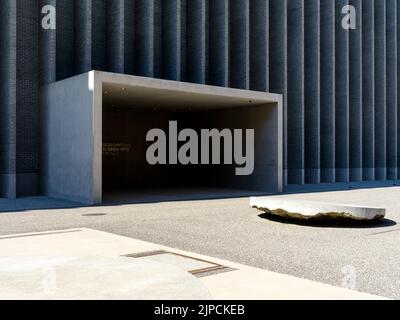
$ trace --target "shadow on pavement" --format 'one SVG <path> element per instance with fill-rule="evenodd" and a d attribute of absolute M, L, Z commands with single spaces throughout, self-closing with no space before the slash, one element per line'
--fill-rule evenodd
<path fill-rule="evenodd" d="M 286 224 L 319 228 L 338 228 L 359 229 L 363 229 L 386 228 L 396 226 L 398 222 L 388 219 L 379 220 L 375 221 L 357 221 L 349 219 L 344 219 L 342 218 L 338 220 L 330 219 L 323 219 L 305 221 L 303 220 L 297 220 L 289 219 L 265 213 L 259 215 L 260 218 L 279 223 Z"/>
<path fill-rule="evenodd" d="M 217 188 L 173 188 L 169 189 L 156 189 L 130 190 L 110 192 L 105 192 L 103 196 L 103 203 L 98 205 L 87 205 L 69 201 L 42 196 L 13 199 L 6 199 L 0 198 L 0 213 L 34 211 L 42 210 L 65 209 L 70 209 L 90 207 L 110 207 L 127 205 L 146 204 L 153 204 L 173 202 L 198 201 L 247 198 L 254 196 L 269 196 L 270 194 L 263 192 Z"/>
<path fill-rule="evenodd" d="M 252 196 L 270 196 L 271 194 L 264 192 L 260 192 L 244 190 L 240 190 L 217 188 L 166 188 L 162 189 L 127 190 L 126 191 L 106 192 L 103 195 L 103 206 L 125 205 L 134 204 L 153 204 L 167 202 L 197 201 L 248 198 Z"/>
<path fill-rule="evenodd" d="M 23 212 L 28 211 L 49 210 L 58 209 L 56 210 L 65 209 L 70 209 L 88 207 L 84 205 L 79 203 L 74 202 L 55 199 L 46 197 L 34 197 L 14 199 L 0 199 L 0 214 L 4 213 Z"/>

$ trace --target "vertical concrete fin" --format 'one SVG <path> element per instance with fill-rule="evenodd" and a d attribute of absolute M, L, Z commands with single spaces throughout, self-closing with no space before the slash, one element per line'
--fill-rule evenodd
<path fill-rule="evenodd" d="M 106 4 L 107 26 L 106 36 L 107 58 L 107 70 L 112 72 L 130 74 L 134 74 L 135 66 L 135 2 L 131 0 L 107 0 Z"/>
<path fill-rule="evenodd" d="M 251 0 L 250 3 L 250 89 L 252 90 L 268 92 L 269 90 L 269 0 Z"/>
<path fill-rule="evenodd" d="M 93 0 L 75 0 L 74 5 L 75 3 L 74 11 L 75 21 L 74 25 L 75 29 L 75 73 L 84 73 L 90 71 L 92 67 L 92 14 Z M 60 37 L 64 36 L 60 34 Z"/>
<path fill-rule="evenodd" d="M 107 12 L 107 66 L 109 71 L 117 73 L 124 73 L 125 69 L 125 4 L 126 0 L 107 0 L 106 4 Z"/>
<path fill-rule="evenodd" d="M 250 4 L 248 0 L 231 0 L 230 3 L 230 88 L 249 89 L 250 87 L 250 8 Z"/>
<path fill-rule="evenodd" d="M 229 33 L 229 0 L 212 0 L 210 3 L 210 73 L 210 84 L 213 85 L 227 87 L 229 86 Z"/>
<path fill-rule="evenodd" d="M 162 0 L 136 0 L 135 15 L 135 32 L 136 36 L 135 47 L 135 74 L 141 76 L 161 78 L 162 74 Z"/>
<path fill-rule="evenodd" d="M 185 20 L 184 20 L 183 16 L 187 13 L 184 11 L 185 7 L 182 0 L 172 0 L 168 1 L 163 1 L 162 5 L 163 17 L 163 45 L 162 49 L 163 55 L 163 78 L 172 80 L 181 81 L 182 79 L 182 57 L 183 43 L 182 39 L 183 29 L 187 27 L 183 24 Z"/>
<path fill-rule="evenodd" d="M 75 73 L 83 73 L 92 70 L 106 70 L 106 20 L 106 0 L 75 0 L 75 21 L 74 25 L 75 29 Z"/>
<path fill-rule="evenodd" d="M 207 20 L 208 0 L 190 0 L 187 4 L 187 10 L 188 14 L 187 19 L 187 81 L 206 85 L 207 82 L 207 71 L 208 50 L 207 46 L 208 40 L 208 25 Z"/>
<path fill-rule="evenodd" d="M 153 23 L 154 23 L 153 27 L 154 33 L 153 38 L 154 36 L 153 45 L 153 57 L 154 61 L 153 62 L 154 69 L 153 78 L 162 78 L 163 66 L 162 61 L 163 57 L 162 46 L 162 35 L 163 31 L 162 24 L 162 2 L 165 0 L 154 0 L 153 9 Z"/>
<path fill-rule="evenodd" d="M 0 2 L 0 14 L 2 18 L 0 22 L 0 33 L 1 37 L 0 48 L 0 134 L 0 197 L 16 198 L 16 85 L 17 69 L 16 65 L 17 49 L 17 2 L 14 0 L 4 0 Z"/>
<path fill-rule="evenodd" d="M 56 51 L 57 56 L 56 60 L 57 68 L 57 80 L 61 80 L 72 76 L 77 73 L 74 67 L 75 53 L 78 49 L 75 45 L 74 39 L 75 25 L 79 27 L 79 20 L 75 22 L 74 11 L 74 1 L 68 0 L 57 0 L 57 10 Z"/>
<path fill-rule="evenodd" d="M 136 50 L 135 59 L 135 74 L 142 76 L 153 77 L 154 75 L 154 11 L 155 0 L 136 0 L 135 15 L 135 23 L 136 37 L 135 46 Z"/>
<path fill-rule="evenodd" d="M 284 146 L 283 154 L 284 159 L 283 163 L 284 169 L 284 184 L 288 183 L 287 174 L 287 165 L 288 161 L 287 152 L 287 143 L 288 139 L 287 134 L 287 68 L 287 0 L 270 0 L 270 13 L 269 17 L 270 23 L 269 42 L 275 49 L 269 51 L 270 68 L 269 73 L 269 86 L 270 92 L 283 94 L 283 112 L 284 132 L 283 136 Z"/>
<path fill-rule="evenodd" d="M 335 54 L 336 58 L 335 65 L 335 78 L 336 104 L 335 124 L 336 144 L 336 182 L 349 182 L 350 178 L 349 173 L 349 35 L 350 31 L 343 28 L 342 23 L 344 16 L 341 10 L 349 3 L 348 0 L 338 0 L 335 2 L 336 8 L 336 26 L 335 39 L 336 43 Z"/>
<path fill-rule="evenodd" d="M 335 0 L 321 1 L 320 7 L 321 13 L 320 20 L 321 42 L 321 93 L 321 140 L 320 144 L 321 152 L 321 182 L 326 183 L 331 183 L 335 182 L 335 106 L 335 20 Z"/>
<path fill-rule="evenodd" d="M 374 17 L 375 38 L 374 42 L 375 46 L 375 117 L 375 176 L 376 180 L 386 180 L 386 158 L 387 153 L 386 134 L 386 59 L 386 1 L 375 0 L 374 3 L 375 12 Z"/>
<path fill-rule="evenodd" d="M 91 41 L 92 43 L 91 47 L 92 63 L 91 70 L 107 70 L 107 49 L 106 36 L 107 32 L 106 29 L 107 21 L 106 17 L 107 15 L 106 4 L 106 0 L 92 0 L 92 37 Z"/>
<path fill-rule="evenodd" d="M 375 117 L 375 69 L 374 65 L 375 61 L 374 52 L 374 0 L 362 0 L 362 44 L 363 48 L 362 53 L 362 90 L 363 116 L 362 120 L 363 124 L 363 130 L 362 134 L 363 146 L 362 154 L 363 164 L 363 181 L 375 181 Z"/>
<path fill-rule="evenodd" d="M 350 181 L 362 182 L 362 79 L 362 8 L 362 0 L 350 0 L 350 4 L 356 9 L 356 29 L 349 32 L 349 53 L 350 57 L 349 70 L 349 88 L 350 98 L 349 96 L 350 106 L 349 138 L 350 152 L 349 158 L 350 174 Z"/>
<path fill-rule="evenodd" d="M 304 184 L 305 180 L 304 145 L 304 1 L 300 0 L 288 0 L 287 11 L 288 9 L 288 44 L 288 78 L 288 89 L 287 104 L 288 112 L 287 116 L 288 154 L 288 184 Z"/>
<path fill-rule="evenodd" d="M 17 60 L 16 64 L 17 68 L 17 78 L 16 93 L 17 91 L 16 112 L 17 119 L 16 124 L 17 133 L 16 146 L 16 169 L 17 177 L 16 182 L 17 196 L 34 195 L 38 194 L 38 128 L 39 80 L 39 17 L 39 1 L 24 1 L 18 0 L 17 3 Z"/>
<path fill-rule="evenodd" d="M 124 73 L 133 75 L 135 71 L 135 1 L 129 0 L 124 0 L 124 13 L 123 11 L 124 18 L 124 36 L 123 40 L 124 44 Z"/>
<path fill-rule="evenodd" d="M 39 48 L 40 70 L 40 84 L 42 85 L 51 83 L 56 81 L 57 77 L 56 76 L 56 30 L 40 28 L 40 44 Z M 50 5 L 56 8 L 57 0 L 40 0 L 40 5 L 39 9 L 41 15 L 41 10 L 45 5 Z"/>
<path fill-rule="evenodd" d="M 386 44 L 387 48 L 386 57 L 387 68 L 386 72 L 387 84 L 387 124 L 386 128 L 387 142 L 387 179 L 392 180 L 397 180 L 398 174 L 397 164 L 398 162 L 398 152 L 397 154 L 398 147 L 397 132 L 398 128 L 397 99 L 397 0 L 386 0 Z"/>
<path fill-rule="evenodd" d="M 397 129 L 398 147 L 397 151 L 398 157 L 397 163 L 398 171 L 398 179 L 400 179 L 400 95 L 399 97 L 400 89 L 400 22 L 400 4 L 398 4 L 397 7 L 397 75 L 398 79 L 397 86 L 397 117 L 398 125 Z"/>
<path fill-rule="evenodd" d="M 305 182 L 315 184 L 320 183 L 320 129 L 320 61 L 320 0 L 310 0 L 304 2 L 305 6 L 305 90 L 305 169 Z"/>
<path fill-rule="evenodd" d="M 187 6 L 188 0 L 182 0 L 181 3 L 181 9 L 182 13 L 181 18 L 182 19 L 181 24 L 182 27 L 181 32 L 181 45 L 182 49 L 181 54 L 181 81 L 187 81 L 187 53 L 188 49 L 187 47 L 188 39 L 187 40 L 188 33 L 187 25 L 188 23 L 188 17 L 187 19 L 188 14 L 187 12 L 188 4 Z"/>
<path fill-rule="evenodd" d="M 43 86 L 57 81 L 57 52 L 56 47 L 57 43 L 56 41 L 57 37 L 56 30 L 40 28 L 39 31 L 39 86 Z M 43 163 L 47 150 L 44 143 L 43 144 L 44 138 L 43 132 L 45 119 L 46 119 L 43 105 L 45 100 L 42 88 L 39 91 L 39 105 L 38 116 L 39 122 L 38 127 L 39 131 L 38 136 L 38 150 L 39 172 L 40 176 L 38 179 L 38 191 L 42 194 L 44 188 L 42 183 L 44 172 L 44 167 Z M 57 9 L 57 0 L 40 0 L 39 5 L 40 19 L 43 19 L 42 8 L 47 5 L 50 5 Z M 57 18 L 56 20 L 56 28 L 57 26 Z M 42 24 L 42 20 L 38 23 Z"/>

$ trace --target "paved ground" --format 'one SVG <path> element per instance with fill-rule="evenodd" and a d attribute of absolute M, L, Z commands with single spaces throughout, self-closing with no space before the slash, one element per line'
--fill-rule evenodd
<path fill-rule="evenodd" d="M 155 244 L 86 228 L 36 233 L 0 236 L 0 299 L 91 299 L 145 299 L 178 300 L 186 299 L 245 300 L 339 300 L 374 300 L 383 298 L 377 296 L 341 288 L 248 266 Z M 93 252 L 98 254 L 93 258 Z"/>
<path fill-rule="evenodd" d="M 299 198 L 384 207 L 388 209 L 387 220 L 379 224 L 364 226 L 348 226 L 344 228 L 321 226 L 300 226 L 266 219 L 257 211 L 248 207 L 248 198 L 236 199 L 191 201 L 126 205 L 114 205 L 99 207 L 28 211 L 0 214 L 0 235 L 84 227 L 92 228 L 215 257 L 329 284 L 340 286 L 344 280 L 343 268 L 350 270 L 354 267 L 357 277 L 357 290 L 400 300 L 400 225 L 396 225 L 400 218 L 400 188 L 394 188 L 358 190 L 317 194 L 307 194 L 291 196 Z M 30 205 L 41 208 L 49 206 L 47 198 L 25 199 L 25 204 L 13 209 L 22 210 Z M 5 200 L 0 200 L 0 210 L 7 210 L 11 203 Z M 57 207 L 69 207 L 70 203 L 57 202 Z"/>

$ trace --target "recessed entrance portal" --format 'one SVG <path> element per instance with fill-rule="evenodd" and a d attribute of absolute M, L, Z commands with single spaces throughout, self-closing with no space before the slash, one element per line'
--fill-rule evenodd
<path fill-rule="evenodd" d="M 54 121 L 60 121 L 59 117 L 64 113 L 63 121 L 72 122 L 71 111 L 74 116 L 71 136 L 76 137 L 80 131 L 86 144 L 70 139 L 65 140 L 64 153 L 76 152 L 83 149 L 87 156 L 79 159 L 83 155 L 78 153 L 78 158 L 56 159 L 65 170 L 71 173 L 79 167 L 81 174 L 63 181 L 66 192 L 54 191 L 60 187 L 46 180 L 48 194 L 59 195 L 65 198 L 91 203 L 101 202 L 104 194 L 145 194 L 160 190 L 160 194 L 165 194 L 165 190 L 184 190 L 183 198 L 187 197 L 191 190 L 209 190 L 211 197 L 214 190 L 236 190 L 234 195 L 248 195 L 249 191 L 265 193 L 276 193 L 282 190 L 282 109 L 280 96 L 272 94 L 137 77 L 99 72 L 91 72 L 87 77 L 89 90 L 87 94 L 93 104 L 77 107 L 76 99 L 85 95 L 79 92 L 64 99 L 48 88 L 48 111 Z M 145 138 L 152 129 L 160 129 L 168 134 L 171 122 L 177 123 L 177 132 L 186 129 L 191 129 L 201 137 L 202 130 L 228 130 L 233 133 L 240 130 L 244 133 L 248 130 L 254 130 L 253 169 L 249 175 L 237 175 L 237 168 L 245 165 L 232 162 L 224 162 L 226 156 L 225 141 L 222 137 L 220 142 L 221 164 L 212 164 L 213 149 L 210 144 L 210 163 L 206 164 L 200 161 L 202 150 L 199 146 L 198 164 L 186 164 L 170 162 L 162 164 L 150 164 L 146 156 L 149 147 L 154 143 Z M 78 91 L 84 89 L 82 76 L 53 84 L 60 86 L 67 85 Z M 50 103 L 53 99 L 66 105 L 56 111 L 60 113 L 56 118 L 54 108 L 51 113 Z M 54 163 L 47 162 L 49 175 L 60 176 L 61 172 L 52 167 Z M 48 134 L 52 131 L 52 139 L 61 134 L 54 126 L 47 126 Z M 242 156 L 246 156 L 246 135 L 242 134 L 242 146 Z M 178 150 L 186 141 L 177 142 Z M 61 148 L 50 143 L 49 149 Z M 77 185 L 78 191 L 74 190 L 72 185 Z"/>

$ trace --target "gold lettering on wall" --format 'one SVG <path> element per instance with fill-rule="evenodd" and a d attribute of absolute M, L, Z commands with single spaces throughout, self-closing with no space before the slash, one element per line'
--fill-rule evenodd
<path fill-rule="evenodd" d="M 131 152 L 132 146 L 131 144 L 123 143 L 103 143 L 103 156 L 116 157 L 120 156 L 122 154 Z"/>

